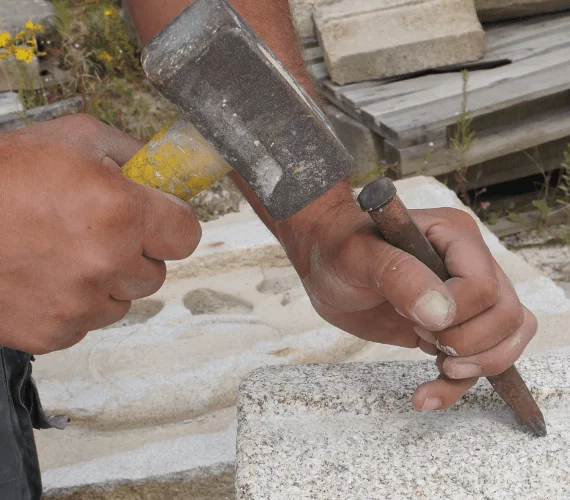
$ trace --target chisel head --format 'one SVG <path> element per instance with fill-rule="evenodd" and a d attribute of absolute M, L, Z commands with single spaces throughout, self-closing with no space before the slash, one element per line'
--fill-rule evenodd
<path fill-rule="evenodd" d="M 337 137 L 324 114 L 237 12 L 224 0 L 197 0 L 148 44 L 143 53 L 143 67 L 149 79 L 159 92 L 172 102 L 252 188 L 274 219 L 283 220 L 293 215 L 341 181 L 352 168 L 353 160 Z"/>

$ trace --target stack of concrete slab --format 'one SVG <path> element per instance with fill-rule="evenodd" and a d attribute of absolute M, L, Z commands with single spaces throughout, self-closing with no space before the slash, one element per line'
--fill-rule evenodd
<path fill-rule="evenodd" d="M 408 0 L 346 0 L 315 8 L 314 19 L 319 40 L 324 51 L 326 64 L 332 80 L 341 85 L 413 73 L 449 65 L 474 61 L 483 57 L 485 48 L 485 36 L 476 14 L 472 0 L 426 0 L 412 2 Z"/>
<path fill-rule="evenodd" d="M 486 51 L 483 59 L 430 73 L 356 83 L 341 86 L 332 81 L 327 69 L 324 52 L 315 39 L 305 41 L 305 55 L 307 64 L 322 94 L 337 108 L 331 115 L 337 123 L 344 112 L 342 127 L 344 136 L 352 133 L 355 142 L 367 138 L 361 149 L 375 143 L 380 144 L 383 163 L 392 167 L 395 177 L 406 177 L 421 174 L 447 177 L 446 181 L 453 186 L 457 168 L 462 170 L 463 188 L 476 189 L 558 169 L 563 161 L 570 134 L 570 118 L 567 94 L 570 88 L 570 11 L 485 25 Z M 469 129 L 474 135 L 474 141 L 457 143 L 450 140 L 456 133 L 466 110 L 470 119 Z M 365 157 L 359 155 L 362 169 L 375 168 Z M 468 73 L 462 74 L 459 69 L 467 69 Z M 352 150 L 359 150 L 349 142 Z"/>
<path fill-rule="evenodd" d="M 66 431 L 39 431 L 37 435 L 47 499 L 106 500 L 129 498 L 216 500 L 232 498 L 236 432 L 236 401 L 239 383 L 251 371 L 264 366 L 363 361 L 427 360 L 421 351 L 366 343 L 325 323 L 312 308 L 301 283 L 278 243 L 249 208 L 204 225 L 202 242 L 196 254 L 183 262 L 170 264 L 166 286 L 154 297 L 136 302 L 132 311 L 121 324 L 90 334 L 84 341 L 70 350 L 39 357 L 33 369 L 47 413 L 70 415 L 72 422 Z M 523 301 L 536 313 L 540 321 L 540 335 L 528 351 L 538 353 L 563 348 L 570 344 L 566 331 L 570 315 L 570 302 L 553 282 L 506 250 L 493 235 L 483 229 L 490 249 L 512 279 Z M 450 190 L 432 179 L 419 177 L 397 183 L 402 198 L 410 207 L 463 206 Z"/>

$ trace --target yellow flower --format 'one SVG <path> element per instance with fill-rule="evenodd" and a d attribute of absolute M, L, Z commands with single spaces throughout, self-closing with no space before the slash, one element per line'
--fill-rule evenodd
<path fill-rule="evenodd" d="M 5 48 L 9 47 L 12 41 L 12 36 L 8 33 L 0 33 L 0 48 Z"/>
<path fill-rule="evenodd" d="M 105 63 L 109 64 L 113 60 L 113 56 L 112 56 L 106 51 L 102 51 L 99 55 L 99 59 Z"/>
<path fill-rule="evenodd" d="M 116 18 L 118 14 L 117 9 L 115 8 L 109 8 L 104 11 L 104 15 L 108 17 Z"/>
<path fill-rule="evenodd" d="M 17 59 L 25 62 L 28 63 L 32 62 L 34 58 L 34 49 L 30 48 L 23 48 L 17 47 L 15 48 L 14 49 L 14 55 Z"/>
<path fill-rule="evenodd" d="M 30 20 L 25 24 L 25 28 L 33 32 L 43 32 L 43 26 L 39 23 L 35 23 L 35 24 Z"/>

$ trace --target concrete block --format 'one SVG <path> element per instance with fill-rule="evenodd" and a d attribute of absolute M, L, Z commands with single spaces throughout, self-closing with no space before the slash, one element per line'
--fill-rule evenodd
<path fill-rule="evenodd" d="M 135 302 L 130 314 L 115 326 L 89 334 L 83 342 L 69 350 L 37 357 L 33 371 L 45 409 L 50 415 L 67 414 L 73 419 L 66 431 L 43 431 L 36 433 L 47 498 L 105 500 L 130 498 L 177 499 L 198 498 L 213 500 L 232 498 L 230 477 L 235 457 L 237 389 L 241 380 L 251 371 L 266 365 L 391 360 L 426 360 L 422 351 L 365 343 L 325 323 L 315 312 L 281 246 L 249 207 L 240 212 L 203 224 L 203 237 L 196 254 L 182 261 L 169 263 L 166 285 L 155 296 Z M 506 248 L 481 224 L 489 248 L 515 284 L 523 302 L 539 316 L 540 332 L 529 351 L 535 353 L 565 349 L 570 343 L 566 328 L 570 319 L 570 302 L 559 287 Z M 432 178 L 420 177 L 397 182 L 400 196 L 412 208 L 463 207 L 455 194 Z M 189 494 L 199 490 L 203 496 Z"/>
<path fill-rule="evenodd" d="M 570 0 L 475 0 L 475 5 L 480 19 L 484 22 L 515 18 L 570 9 Z"/>
<path fill-rule="evenodd" d="M 55 29 L 55 10 L 53 6 L 49 1 L 43 0 L 0 0 L 0 33 L 7 32 L 13 35 L 23 29 L 26 22 L 30 20 L 36 23 L 40 23 L 48 33 Z"/>
<path fill-rule="evenodd" d="M 0 112 L 0 132 L 5 132 L 20 129 L 33 124 L 47 121 L 70 114 L 78 113 L 83 110 L 83 100 L 80 95 L 71 98 L 31 109 L 24 112 L 21 110 L 17 113 L 8 114 L 2 115 Z"/>
<path fill-rule="evenodd" d="M 40 74 L 41 69 L 38 59 L 34 58 L 30 63 L 25 63 L 21 61 L 17 61 L 12 55 L 4 60 L 0 60 L 0 92 L 12 91 L 16 91 L 20 89 L 40 89 L 42 86 L 42 78 Z"/>
<path fill-rule="evenodd" d="M 20 98 L 18 94 L 14 92 L 5 92 L 0 94 L 0 120 L 5 116 L 20 113 L 23 111 L 23 106 Z"/>
<path fill-rule="evenodd" d="M 371 181 L 381 176 L 385 169 L 384 152 L 384 140 L 378 135 L 373 132 L 367 127 L 352 118 L 338 108 L 332 105 L 328 105 L 326 111 L 335 131 L 349 152 L 355 160 L 356 168 L 351 174 L 351 184 L 362 186 Z"/>
<path fill-rule="evenodd" d="M 485 54 L 485 34 L 477 17 L 472 0 L 427 0 L 411 2 L 407 0 L 344 0 L 333 4 L 320 6 L 315 9 L 314 19 L 321 45 L 325 54 L 325 61 L 332 80 L 339 84 L 345 84 L 406 74 L 444 66 L 478 60 Z"/>
<path fill-rule="evenodd" d="M 289 0 L 291 12 L 298 36 L 301 38 L 306 38 L 315 37 L 316 33 L 313 18 L 313 12 L 316 7 L 327 4 L 333 3 L 339 0 Z"/>
<path fill-rule="evenodd" d="M 237 478 L 237 500 L 258 500 L 270 498 L 353 499 L 428 499 L 467 498 L 475 500 L 570 498 L 570 357 L 551 357 L 521 361 L 520 368 L 545 414 L 550 433 L 545 439 L 532 436 L 493 392 L 487 381 L 481 381 L 456 409 L 436 414 L 416 411 L 411 407 L 411 397 L 418 384 L 437 375 L 437 371 L 431 362 L 383 363 L 289 367 L 266 367 L 253 372 L 241 385 L 238 405 Z"/>

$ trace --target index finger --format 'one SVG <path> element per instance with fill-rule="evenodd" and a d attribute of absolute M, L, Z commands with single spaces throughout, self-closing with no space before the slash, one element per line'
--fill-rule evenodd
<path fill-rule="evenodd" d="M 171 195 L 162 193 L 155 189 L 132 182 L 133 188 L 141 203 L 141 220 L 143 235 L 143 252 L 145 256 L 157 260 L 181 260 L 191 255 L 196 248 L 201 238 L 201 227 L 190 206 L 186 203 Z"/>
<path fill-rule="evenodd" d="M 444 283 L 455 301 L 457 308 L 455 319 L 450 326 L 458 325 L 482 313 L 496 304 L 499 296 L 499 278 L 496 271 L 496 262 L 485 242 L 481 233 L 473 218 L 464 212 L 454 209 L 436 209 L 428 211 L 414 210 L 410 211 L 419 226 L 444 261 L 447 271 L 452 278 Z"/>

